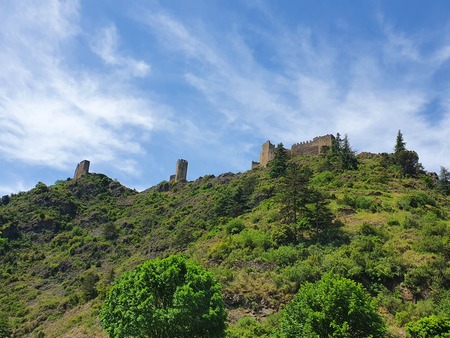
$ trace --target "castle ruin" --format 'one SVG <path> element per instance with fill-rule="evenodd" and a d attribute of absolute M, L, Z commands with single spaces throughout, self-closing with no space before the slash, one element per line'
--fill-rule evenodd
<path fill-rule="evenodd" d="M 186 181 L 188 166 L 188 161 L 187 161 L 183 159 L 179 159 L 177 162 L 175 175 L 171 175 L 170 178 L 170 182 Z"/>
<path fill-rule="evenodd" d="M 74 175 L 74 180 L 81 178 L 82 176 L 87 174 L 89 173 L 90 161 L 86 160 L 82 160 L 77 166 Z"/>
<path fill-rule="evenodd" d="M 324 147 L 328 147 L 328 149 L 331 149 L 332 143 L 335 136 L 328 134 L 324 136 L 315 137 L 312 141 L 303 142 L 292 145 L 291 150 L 291 156 L 293 157 L 301 155 L 317 155 L 323 153 Z"/>
<path fill-rule="evenodd" d="M 334 135 L 328 134 L 327 135 L 316 137 L 313 140 L 294 144 L 288 152 L 291 157 L 295 157 L 301 155 L 317 155 L 323 153 L 325 148 L 331 149 L 332 143 L 334 139 Z M 268 141 L 262 145 L 259 163 L 252 161 L 252 169 L 260 167 L 267 167 L 268 163 L 274 158 L 275 154 L 275 145 Z"/>

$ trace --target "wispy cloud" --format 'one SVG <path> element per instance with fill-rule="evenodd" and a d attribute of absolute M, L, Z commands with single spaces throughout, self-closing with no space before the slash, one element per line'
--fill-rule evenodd
<path fill-rule="evenodd" d="M 150 66 L 145 62 L 141 60 L 137 60 L 131 57 L 127 57 L 119 53 L 119 37 L 115 25 L 111 24 L 100 29 L 93 39 L 91 45 L 92 50 L 107 64 L 121 68 L 132 76 L 141 77 L 147 76 L 150 72 Z"/>
<path fill-rule="evenodd" d="M 163 129 L 170 124 L 171 113 L 170 108 L 143 97 L 121 73 L 99 71 L 81 67 L 76 63 L 71 63 L 71 55 L 76 45 L 83 45 L 85 35 L 90 36 L 79 27 L 78 1 L 64 1 L 48 0 L 43 2 L 27 1 L 5 3 L 0 10 L 2 25 L 0 32 L 0 61 L 3 67 L 0 76 L 0 129 L 2 136 L 0 154 L 5 158 L 57 168 L 67 168 L 79 159 L 87 158 L 101 162 L 113 163 L 119 158 L 128 164 L 120 168 L 132 174 L 138 173 L 136 163 L 128 159 L 131 155 L 145 152 L 141 144 L 149 132 Z M 108 65 L 124 70 L 131 75 L 140 77 L 148 75 L 150 68 L 146 63 L 123 55 L 119 49 L 119 38 L 114 26 L 109 26 L 100 30 L 94 40 L 93 49 Z M 89 46 L 85 45 L 83 53 L 89 54 Z"/>
<path fill-rule="evenodd" d="M 225 31 L 202 30 L 200 26 L 188 25 L 179 17 L 172 16 L 160 9 L 149 11 L 144 22 L 174 56 L 192 60 L 184 76 L 187 83 L 201 93 L 220 115 L 229 130 L 249 130 L 261 137 L 289 143 L 304 140 L 322 133 L 348 133 L 359 150 L 381 151 L 391 151 L 397 130 L 402 129 L 411 140 L 408 144 L 420 154 L 427 166 L 436 168 L 439 160 L 432 155 L 438 143 L 443 150 L 450 127 L 443 121 L 448 120 L 450 111 L 447 107 L 442 122 L 432 128 L 427 123 L 427 117 L 423 115 L 423 109 L 432 100 L 443 100 L 447 94 L 447 90 L 437 94 L 429 86 L 429 81 L 448 58 L 448 43 L 441 39 L 425 54 L 421 52 L 426 44 L 426 33 L 413 35 L 397 30 L 389 23 L 389 19 L 374 14 L 372 19 L 379 32 L 376 39 L 369 41 L 362 39 L 342 38 L 337 42 L 327 32 L 300 25 L 295 29 L 283 25 L 282 20 L 264 4 L 256 6 L 267 19 L 267 27 L 259 26 L 249 31 L 244 18 L 230 25 L 230 29 Z M 254 45 L 264 49 L 265 53 L 256 53 Z M 351 29 L 341 22 L 339 29 Z M 428 58 L 424 55 L 434 55 Z"/>

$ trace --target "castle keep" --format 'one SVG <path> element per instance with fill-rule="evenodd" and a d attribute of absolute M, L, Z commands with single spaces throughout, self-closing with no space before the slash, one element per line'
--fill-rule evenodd
<path fill-rule="evenodd" d="M 294 144 L 288 152 L 291 157 L 302 155 L 317 155 L 323 153 L 325 147 L 331 148 L 334 136 L 328 133 L 327 135 L 316 137 L 313 140 Z M 267 167 L 268 163 L 274 158 L 275 154 L 275 145 L 268 141 L 262 145 L 262 148 L 259 162 L 252 162 L 252 169 L 260 167 Z"/>
<path fill-rule="evenodd" d="M 171 175 L 170 178 L 170 182 L 186 181 L 188 166 L 188 161 L 187 161 L 183 159 L 179 159 L 177 162 L 175 175 Z"/>

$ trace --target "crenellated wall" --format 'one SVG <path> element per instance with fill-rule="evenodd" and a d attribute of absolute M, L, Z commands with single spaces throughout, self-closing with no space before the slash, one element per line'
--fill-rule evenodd
<path fill-rule="evenodd" d="M 329 134 L 328 135 L 316 137 L 313 140 L 299 143 L 292 145 L 291 150 L 291 156 L 293 157 L 301 155 L 316 155 L 322 153 L 323 147 L 331 148 L 334 136 Z"/>
<path fill-rule="evenodd" d="M 327 135 L 316 137 L 312 140 L 293 144 L 289 153 L 291 157 L 302 155 L 317 155 L 322 153 L 325 147 L 331 148 L 334 139 L 334 135 L 328 134 Z M 257 162 L 252 162 L 252 169 L 260 167 L 267 167 L 268 163 L 274 158 L 275 154 L 275 145 L 271 144 L 271 142 L 267 140 L 262 146 L 259 163 Z"/>

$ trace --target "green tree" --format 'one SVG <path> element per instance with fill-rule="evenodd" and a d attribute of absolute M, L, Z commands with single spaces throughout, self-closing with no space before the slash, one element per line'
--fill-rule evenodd
<path fill-rule="evenodd" d="M 296 224 L 300 214 L 302 214 L 306 209 L 306 205 L 310 200 L 311 190 L 309 185 L 312 175 L 312 171 L 306 167 L 293 162 L 288 164 L 285 175 L 282 179 L 280 185 L 280 196 L 282 204 L 281 213 L 285 223 L 288 224 Z"/>
<path fill-rule="evenodd" d="M 396 144 L 394 148 L 394 154 L 397 154 L 401 152 L 406 151 L 406 146 L 405 148 L 406 143 L 404 141 L 403 136 L 400 129 L 398 132 L 396 140 Z"/>
<path fill-rule="evenodd" d="M 336 170 L 356 170 L 358 166 L 358 160 L 357 162 L 356 152 L 352 149 L 347 133 L 342 140 L 338 132 L 336 136 L 332 142 L 331 151 L 327 155 L 327 162 L 326 166 L 332 168 Z"/>
<path fill-rule="evenodd" d="M 220 286 L 211 273 L 197 265 L 189 263 L 181 256 L 175 255 L 167 258 L 148 261 L 138 266 L 135 270 L 125 273 L 114 285 L 107 295 L 105 302 L 100 312 L 100 319 L 104 328 L 111 337 L 183 337 L 220 337 L 224 335 L 226 315 Z"/>
<path fill-rule="evenodd" d="M 329 202 L 324 194 L 317 190 L 311 190 L 310 197 L 304 214 L 301 221 L 303 227 L 311 231 L 314 236 L 319 239 L 326 240 L 334 237 L 337 233 L 338 229 L 342 226 L 342 222 L 335 222 L 333 214 L 329 207 Z"/>
<path fill-rule="evenodd" d="M 419 164 L 419 159 L 418 155 L 415 151 L 405 150 L 395 154 L 396 162 L 400 167 L 401 172 L 402 176 L 407 176 L 416 177 L 420 171 L 422 167 L 420 163 Z"/>
<path fill-rule="evenodd" d="M 422 318 L 415 322 L 411 322 L 406 325 L 407 337 L 414 338 L 427 338 L 432 337 L 439 338 L 450 337 L 450 320 L 432 315 L 432 316 Z"/>
<path fill-rule="evenodd" d="M 438 184 L 438 188 L 442 193 L 446 195 L 450 195 L 450 173 L 446 167 L 441 166 L 440 171 Z"/>
<path fill-rule="evenodd" d="M 419 162 L 419 156 L 415 151 L 407 150 L 405 146 L 406 144 L 404 141 L 403 136 L 400 130 L 399 130 L 397 135 L 393 158 L 394 160 L 394 164 L 398 165 L 400 169 L 401 175 L 405 177 L 406 176 L 416 177 L 421 170 L 422 166 Z"/>
<path fill-rule="evenodd" d="M 336 155 L 340 153 L 342 148 L 342 140 L 340 134 L 341 133 L 337 133 L 335 138 L 332 142 L 331 153 Z"/>
<path fill-rule="evenodd" d="M 340 155 L 342 163 L 342 169 L 347 170 L 356 170 L 358 166 L 358 162 L 357 160 L 356 153 L 352 148 L 349 141 L 348 135 L 346 134 L 342 142 L 342 146 L 341 148 Z"/>
<path fill-rule="evenodd" d="M 313 284 L 308 282 L 301 286 L 295 298 L 286 307 L 282 320 L 282 332 L 285 337 L 305 337 L 314 338 L 331 337 L 348 338 L 385 337 L 385 325 L 376 310 L 376 306 L 364 289 L 362 285 L 351 280 L 328 274 L 319 281 Z"/>
<path fill-rule="evenodd" d="M 269 174 L 271 178 L 277 178 L 284 175 L 286 172 L 288 159 L 288 155 L 287 152 L 282 143 L 281 143 L 279 144 L 278 144 L 274 151 L 274 159 L 270 161 L 270 163 Z"/>
<path fill-rule="evenodd" d="M 91 272 L 87 272 L 87 273 L 81 276 L 80 279 L 80 284 L 83 295 L 84 300 L 87 301 L 93 299 L 98 296 L 98 290 L 97 292 L 96 286 L 99 280 L 99 276 L 95 273 Z"/>

